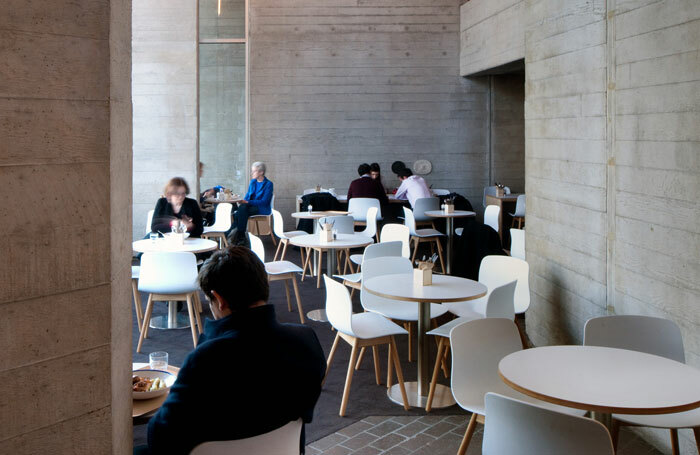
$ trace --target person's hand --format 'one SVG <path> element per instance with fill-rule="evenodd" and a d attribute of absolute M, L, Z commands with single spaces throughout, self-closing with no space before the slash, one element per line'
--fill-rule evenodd
<path fill-rule="evenodd" d="M 248 204 L 248 201 L 246 200 L 241 200 L 237 202 L 240 204 Z"/>
<path fill-rule="evenodd" d="M 183 216 L 181 220 L 185 225 L 188 231 L 191 231 L 194 226 L 192 218 L 185 216 Z"/>
<path fill-rule="evenodd" d="M 209 189 L 204 192 L 204 197 L 213 197 L 215 193 L 214 189 Z"/>

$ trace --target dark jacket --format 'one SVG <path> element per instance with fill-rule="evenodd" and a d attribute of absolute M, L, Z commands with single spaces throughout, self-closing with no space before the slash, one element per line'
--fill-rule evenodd
<path fill-rule="evenodd" d="M 384 188 L 379 180 L 375 180 L 368 176 L 363 176 L 353 181 L 352 181 L 348 190 L 347 199 L 349 200 L 353 198 L 373 198 L 378 199 L 382 208 L 385 208 L 388 203 L 388 198 Z"/>
<path fill-rule="evenodd" d="M 314 192 L 302 196 L 302 201 L 300 205 L 300 210 L 304 212 L 308 210 L 308 206 L 312 205 L 313 211 L 318 211 L 341 210 L 341 205 L 335 196 L 327 192 Z M 313 233 L 315 220 L 309 219 L 300 219 L 296 229 L 305 231 L 309 233 Z"/>
<path fill-rule="evenodd" d="M 196 446 L 205 441 L 242 439 L 269 432 L 301 417 L 307 423 L 312 420 L 314 407 L 319 396 L 326 365 L 323 351 L 313 330 L 302 325 L 277 323 L 273 305 L 264 305 L 214 321 L 208 320 L 196 349 L 187 356 L 167 399 L 148 425 L 148 441 L 151 454 L 187 454 Z"/>
<path fill-rule="evenodd" d="M 175 219 L 180 219 L 185 215 L 191 218 L 195 227 L 188 233 L 193 237 L 199 237 L 203 231 L 203 221 L 201 212 L 198 203 L 193 199 L 186 197 L 179 213 L 175 214 L 172 206 L 165 197 L 158 199 L 155 207 L 151 227 L 152 232 L 161 232 L 165 233 L 171 231 L 171 227 L 170 223 Z"/>
<path fill-rule="evenodd" d="M 499 234 L 494 229 L 487 225 L 478 222 L 472 218 L 466 218 L 465 226 L 461 236 L 456 236 L 456 241 L 453 264 L 453 275 L 462 277 L 474 280 L 478 280 L 480 264 L 484 257 L 490 255 L 506 255 L 502 248 Z"/>

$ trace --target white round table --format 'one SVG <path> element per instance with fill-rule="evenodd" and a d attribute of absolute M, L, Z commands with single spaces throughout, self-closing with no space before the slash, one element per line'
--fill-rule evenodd
<path fill-rule="evenodd" d="M 447 274 L 451 274 L 452 255 L 454 232 L 454 218 L 472 217 L 476 216 L 475 212 L 469 211 L 457 210 L 448 213 L 443 210 L 432 210 L 430 211 L 424 211 L 425 215 L 434 218 L 444 218 L 446 221 L 446 227 L 448 239 L 447 248 Z"/>
<path fill-rule="evenodd" d="M 290 244 L 301 247 L 313 249 L 320 254 L 324 251 L 338 249 L 347 249 L 360 247 L 364 247 L 374 242 L 372 238 L 359 234 L 338 234 L 336 239 L 330 242 L 322 242 L 319 233 L 291 237 Z M 335 266 L 335 254 L 327 254 L 327 273 L 329 277 L 333 277 Z M 320 287 L 320 256 L 319 258 L 317 274 L 319 275 L 317 281 L 317 287 Z"/>
<path fill-rule="evenodd" d="M 611 413 L 634 414 L 661 414 L 685 411 L 700 407 L 700 370 L 679 362 L 662 357 L 630 350 L 591 346 L 549 346 L 518 351 L 503 358 L 499 364 L 499 373 L 504 382 L 516 390 L 533 397 L 556 404 L 600 413 L 600 420 L 609 425 Z"/>
<path fill-rule="evenodd" d="M 424 286 L 414 283 L 414 273 L 384 275 L 370 279 L 363 283 L 363 288 L 372 294 L 391 299 L 404 301 L 417 302 L 419 307 L 419 314 L 417 334 L 418 340 L 418 382 L 405 382 L 410 406 L 425 407 L 430 385 L 429 345 L 426 334 L 430 325 L 430 303 L 457 302 L 475 299 L 486 295 L 488 287 L 475 281 L 459 277 L 432 274 L 432 285 Z M 433 407 L 446 407 L 455 403 L 450 388 L 442 385 L 438 384 L 434 396 Z M 388 392 L 389 398 L 396 403 L 403 404 L 399 388 L 396 384 Z"/>

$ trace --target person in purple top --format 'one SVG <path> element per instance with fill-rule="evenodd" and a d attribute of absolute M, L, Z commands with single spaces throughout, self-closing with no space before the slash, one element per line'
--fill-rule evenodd
<path fill-rule="evenodd" d="M 251 215 L 267 215 L 271 214 L 271 205 L 273 194 L 273 183 L 265 177 L 266 165 L 262 162 L 254 162 L 251 167 L 251 180 L 247 192 L 244 197 L 238 204 L 238 208 L 234 214 L 236 231 L 234 237 L 233 242 L 237 244 L 245 242 L 245 233 L 247 229 L 248 219 Z"/>

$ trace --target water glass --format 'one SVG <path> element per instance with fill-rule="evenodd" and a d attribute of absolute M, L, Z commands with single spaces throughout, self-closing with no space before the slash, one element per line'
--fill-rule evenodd
<path fill-rule="evenodd" d="M 152 243 L 156 243 L 156 242 L 158 238 L 158 233 L 154 233 L 152 231 L 149 235 L 149 237 Z"/>
<path fill-rule="evenodd" d="M 156 370 L 167 371 L 168 363 L 168 353 L 163 351 L 154 352 L 149 354 L 149 365 L 152 370 Z"/>

